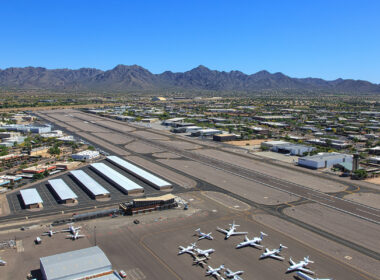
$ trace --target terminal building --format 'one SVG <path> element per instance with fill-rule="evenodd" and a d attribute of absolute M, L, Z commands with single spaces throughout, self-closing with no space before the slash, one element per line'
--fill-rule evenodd
<path fill-rule="evenodd" d="M 77 202 L 77 196 L 70 188 L 62 179 L 51 179 L 53 180 L 48 180 L 48 182 L 57 198 L 59 202 L 66 204 L 73 203 Z"/>
<path fill-rule="evenodd" d="M 150 185 L 157 189 L 161 190 L 166 189 L 170 189 L 172 188 L 172 184 L 141 168 L 127 161 L 116 156 L 109 156 L 108 155 L 107 160 L 108 161 L 129 173 Z"/>
<path fill-rule="evenodd" d="M 20 190 L 20 194 L 26 208 L 29 209 L 38 208 L 42 208 L 43 206 L 43 201 L 39 194 L 35 188 L 30 189 Z"/>
<path fill-rule="evenodd" d="M 120 278 L 112 268 L 112 264 L 111 263 L 105 254 L 98 246 L 94 246 L 85 249 L 77 250 L 40 258 L 40 268 L 43 280 L 64 280 L 75 279 L 116 280 L 120 280 Z"/>

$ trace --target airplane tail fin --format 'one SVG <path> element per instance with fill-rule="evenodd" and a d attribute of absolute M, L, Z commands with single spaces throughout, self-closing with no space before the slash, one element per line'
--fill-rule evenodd
<path fill-rule="evenodd" d="M 199 228 L 195 230 L 195 232 L 200 233 L 200 228 Z"/>
<path fill-rule="evenodd" d="M 259 232 L 261 233 L 261 237 L 260 235 L 261 239 L 263 239 L 264 236 L 267 236 L 267 234 L 263 232 Z"/>
<path fill-rule="evenodd" d="M 279 249 L 279 251 L 282 251 L 282 249 L 287 248 L 287 247 L 282 244 L 280 244 Z"/>
<path fill-rule="evenodd" d="M 308 263 L 314 263 L 314 261 L 311 261 L 309 256 L 308 256 L 304 258 L 304 261 Z"/>

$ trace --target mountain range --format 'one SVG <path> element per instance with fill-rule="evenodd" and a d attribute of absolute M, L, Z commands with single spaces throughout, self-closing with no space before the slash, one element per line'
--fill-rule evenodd
<path fill-rule="evenodd" d="M 228 72 L 211 70 L 203 66 L 199 66 L 189 71 L 183 72 L 176 72 L 167 71 L 160 74 L 154 74 L 142 67 L 137 65 L 128 66 L 124 65 L 119 65 L 112 69 L 105 71 L 92 68 L 83 68 L 75 70 L 67 69 L 48 69 L 40 67 L 8 68 L 0 71 L 0 88 L 8 90 L 46 90 L 66 92 L 89 91 L 118 92 L 166 90 L 176 90 L 236 92 L 285 91 L 339 93 L 364 94 L 380 94 L 380 84 L 374 84 L 364 80 L 339 79 L 328 81 L 317 78 L 293 78 L 281 73 L 270 73 L 264 70 L 250 75 L 245 74 L 239 71 L 232 71 Z"/>

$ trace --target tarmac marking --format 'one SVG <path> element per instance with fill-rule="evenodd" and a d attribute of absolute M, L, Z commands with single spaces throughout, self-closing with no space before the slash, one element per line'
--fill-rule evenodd
<path fill-rule="evenodd" d="M 17 240 L 16 243 L 16 248 L 18 253 L 20 252 L 24 252 L 24 249 L 22 240 Z"/>
<path fill-rule="evenodd" d="M 355 209 L 357 210 L 368 214 L 378 217 L 380 217 L 380 215 L 374 214 L 370 212 L 357 208 Z"/>

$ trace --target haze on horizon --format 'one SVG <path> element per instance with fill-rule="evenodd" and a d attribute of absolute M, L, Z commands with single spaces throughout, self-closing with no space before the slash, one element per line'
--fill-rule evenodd
<path fill-rule="evenodd" d="M 237 70 L 250 74 L 263 70 L 271 72 L 281 72 L 292 77 L 317 77 L 332 81 L 338 78 L 367 80 L 376 83 L 380 83 L 380 35 L 380 18 L 378 14 L 380 2 L 367 0 L 363 1 L 322 0 L 317 2 L 297 0 L 291 1 L 190 1 L 186 3 L 179 1 L 79 1 L 26 1 L 17 0 L 0 3 L 0 21 L 3 27 L 0 31 L 2 42 L 0 46 L 0 68 L 34 66 L 77 69 L 83 67 L 90 67 L 107 70 L 119 64 L 140 65 L 155 73 L 161 73 L 165 71 L 183 72 L 202 64 L 211 69 L 223 71 Z"/>

